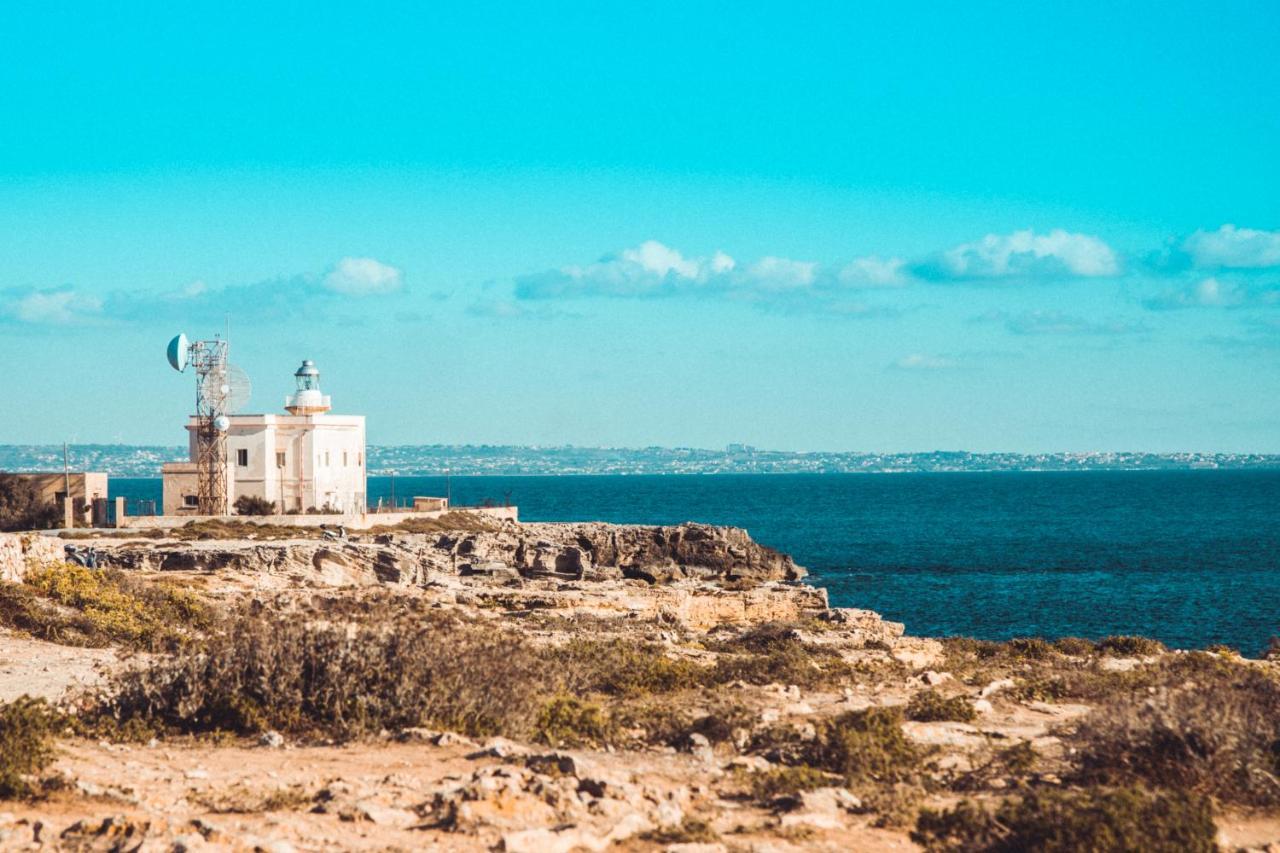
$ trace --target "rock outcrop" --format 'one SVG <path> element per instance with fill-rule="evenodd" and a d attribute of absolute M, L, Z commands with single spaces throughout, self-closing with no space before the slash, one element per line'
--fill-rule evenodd
<path fill-rule="evenodd" d="M 54 561 L 61 561 L 64 557 L 64 543 L 60 539 L 29 533 L 0 533 L 0 581 L 20 582 L 28 565 Z"/>
<path fill-rule="evenodd" d="M 656 584 L 685 579 L 735 581 L 799 580 L 808 573 L 788 556 L 753 541 L 743 529 L 695 524 L 661 527 L 596 523 L 543 524 L 507 524 L 492 530 L 450 532 L 434 534 L 385 534 L 336 542 L 307 539 L 272 541 L 231 540 L 134 542 L 105 547 L 100 559 L 102 565 L 133 569 L 313 573 L 331 577 L 335 583 L 381 582 L 420 584 L 433 573 L 533 578 L 544 577 L 579 580 L 639 579 Z"/>

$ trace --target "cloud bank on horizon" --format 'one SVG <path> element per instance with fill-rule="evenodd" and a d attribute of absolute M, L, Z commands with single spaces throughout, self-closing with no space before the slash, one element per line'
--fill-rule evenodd
<path fill-rule="evenodd" d="M 570 316 L 547 306 L 596 299 L 726 299 L 781 313 L 811 312 L 846 317 L 873 317 L 900 314 L 905 293 L 930 286 L 1012 288 L 1071 283 L 1138 282 L 1161 287 L 1136 300 L 1147 311 L 1224 308 L 1269 308 L 1280 304 L 1280 232 L 1224 224 L 1213 230 L 1199 230 L 1171 241 L 1161 249 L 1127 257 L 1098 236 L 1059 229 L 992 234 L 915 259 L 871 254 L 833 263 L 766 255 L 744 263 L 722 251 L 693 257 L 654 239 L 604 255 L 598 261 L 519 275 L 506 284 L 490 282 L 467 307 L 467 314 L 495 319 L 546 318 Z M 0 323 L 34 326 L 125 323 L 232 313 L 245 322 L 270 321 L 336 304 L 403 296 L 408 291 L 403 270 L 373 257 L 342 257 L 319 274 L 305 273 L 258 282 L 213 287 L 200 280 L 166 291 L 113 291 L 99 295 L 72 285 L 12 287 L 0 291 Z M 1017 315 L 996 311 L 973 319 L 997 319 L 1013 334 L 1125 334 L 1142 330 L 1142 324 L 1089 320 L 1049 308 L 1027 310 Z"/>

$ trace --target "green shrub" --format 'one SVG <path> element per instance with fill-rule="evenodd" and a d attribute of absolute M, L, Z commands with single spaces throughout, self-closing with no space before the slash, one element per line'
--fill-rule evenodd
<path fill-rule="evenodd" d="M 820 724 L 816 737 L 806 748 L 805 763 L 841 775 L 848 783 L 912 781 L 916 775 L 922 758 L 920 750 L 903 734 L 901 710 L 891 707 L 871 707 L 863 710 L 847 712 Z"/>
<path fill-rule="evenodd" d="M 598 704 L 567 695 L 561 695 L 552 698 L 541 707 L 535 727 L 535 739 L 554 747 L 571 747 L 594 746 L 611 740 L 612 724 L 605 712 Z"/>
<path fill-rule="evenodd" d="M 239 496 L 232 505 L 237 515 L 266 516 L 276 514 L 276 505 L 274 501 L 270 501 L 264 498 L 245 494 Z"/>
<path fill-rule="evenodd" d="M 1042 638 L 1014 638 L 1004 643 L 1004 652 L 1006 656 L 1019 659 L 1043 660 L 1052 656 L 1055 651 L 1054 646 Z"/>
<path fill-rule="evenodd" d="M 810 650 L 797 640 L 776 646 L 763 654 L 721 654 L 705 679 L 711 684 L 724 684 L 737 681 L 758 685 L 777 683 L 796 685 L 802 687 L 815 687 L 847 679 L 853 670 L 836 655 Z"/>
<path fill-rule="evenodd" d="M 767 770 L 752 773 L 749 778 L 752 797 L 757 800 L 766 802 L 780 797 L 791 796 L 801 792 L 829 786 L 833 784 L 833 776 L 819 769 L 805 765 L 791 766 L 773 767 Z"/>
<path fill-rule="evenodd" d="M 1157 640 L 1143 637 L 1118 635 L 1106 637 L 1096 643 L 1096 649 L 1100 654 L 1117 657 L 1147 657 L 1159 655 L 1167 651 L 1166 647 Z"/>
<path fill-rule="evenodd" d="M 573 693 L 595 692 L 619 696 L 636 696 L 653 693 L 667 693 L 697 686 L 701 680 L 703 668 L 688 660 L 670 658 L 661 646 L 622 639 L 600 640 L 576 638 L 561 646 L 549 649 L 544 654 L 546 665 L 564 681 L 565 689 Z"/>
<path fill-rule="evenodd" d="M 1114 790 L 1055 791 L 1035 792 L 1017 800 L 1006 799 L 993 814 L 967 799 L 948 811 L 922 810 L 911 839 L 929 851 L 985 851 L 989 853 L 1076 853 L 1083 850 L 1098 853 L 1210 853 L 1217 850 L 1210 802 L 1181 793 L 1150 793 L 1133 787 Z"/>
<path fill-rule="evenodd" d="M 1096 653 L 1096 646 L 1092 641 L 1077 637 L 1062 637 L 1053 642 L 1054 649 L 1062 654 L 1082 657 Z"/>
<path fill-rule="evenodd" d="M 976 719 L 977 714 L 973 704 L 967 697 L 961 695 L 946 697 L 932 689 L 926 689 L 915 694 L 909 701 L 906 708 L 906 716 L 911 720 L 924 722 L 945 721 L 970 722 Z"/>
<path fill-rule="evenodd" d="M 20 583 L 0 582 L 0 626 L 23 632 L 37 638 L 66 645 L 96 647 L 110 645 L 112 638 L 81 612 L 59 607 L 31 587 Z"/>
<path fill-rule="evenodd" d="M 55 528 L 62 523 L 61 510 L 53 503 L 45 503 L 40 500 L 40 491 L 30 479 L 8 472 L 0 472 L 0 531 L 21 531 Z"/>
<path fill-rule="evenodd" d="M 294 615 L 241 610 L 209 631 L 207 637 L 182 647 L 173 655 L 114 675 L 90 714 L 126 725 L 135 720 L 158 729 L 192 733 L 225 731 L 246 734 L 271 728 L 303 737 L 311 735 L 345 739 L 413 726 L 435 726 L 477 735 L 528 735 L 537 713 L 536 698 L 544 681 L 535 657 L 516 634 L 463 622 L 445 614 L 416 612 L 388 601 L 374 602 L 360 624 L 311 623 Z"/>
<path fill-rule="evenodd" d="M 717 842 L 721 836 L 706 822 L 692 817 L 686 817 L 679 826 L 665 827 L 643 833 L 638 837 L 642 840 L 666 845 L 683 844 L 707 844 Z"/>
<path fill-rule="evenodd" d="M 1256 806 L 1280 806 L 1280 684 L 1264 673 L 1221 659 L 1225 669 L 1200 669 L 1200 682 L 1188 680 L 1175 686 L 1159 688 L 1155 694 L 1121 694 L 1102 705 L 1080 723 L 1071 739 L 1079 755 L 1081 778 L 1096 783 L 1141 781 L 1155 786 L 1213 796 L 1225 802 Z"/>
<path fill-rule="evenodd" d="M 52 736 L 54 716 L 43 700 L 24 696 L 11 702 L 0 704 L 0 800 L 29 797 L 36 791 L 27 777 L 41 772 L 54 758 Z"/>

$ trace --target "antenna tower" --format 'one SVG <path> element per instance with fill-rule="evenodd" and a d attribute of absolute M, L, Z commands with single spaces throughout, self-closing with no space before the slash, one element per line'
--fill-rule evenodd
<path fill-rule="evenodd" d="M 181 334 L 171 340 L 168 349 L 169 362 L 174 369 L 182 372 L 190 366 L 196 375 L 196 436 L 197 496 L 199 514 L 218 516 L 229 514 L 227 482 L 227 450 L 226 435 L 230 425 L 229 415 L 243 407 L 251 393 L 251 384 L 243 371 L 228 362 L 229 341 L 218 338 L 190 342 Z"/>

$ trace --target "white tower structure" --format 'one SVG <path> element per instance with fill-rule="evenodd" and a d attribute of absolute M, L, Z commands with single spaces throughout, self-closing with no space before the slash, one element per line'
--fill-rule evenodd
<path fill-rule="evenodd" d="M 366 471 L 365 417 L 331 414 L 331 398 L 320 391 L 320 373 L 314 362 L 308 358 L 295 373 L 295 392 L 285 397 L 285 414 L 230 414 L 225 431 L 227 504 L 233 507 L 236 499 L 246 494 L 275 504 L 276 513 L 331 512 L 349 515 L 363 513 L 366 507 Z M 195 481 L 199 425 L 193 418 L 188 424 L 192 462 L 164 465 L 164 514 L 198 514 L 201 505 Z"/>

